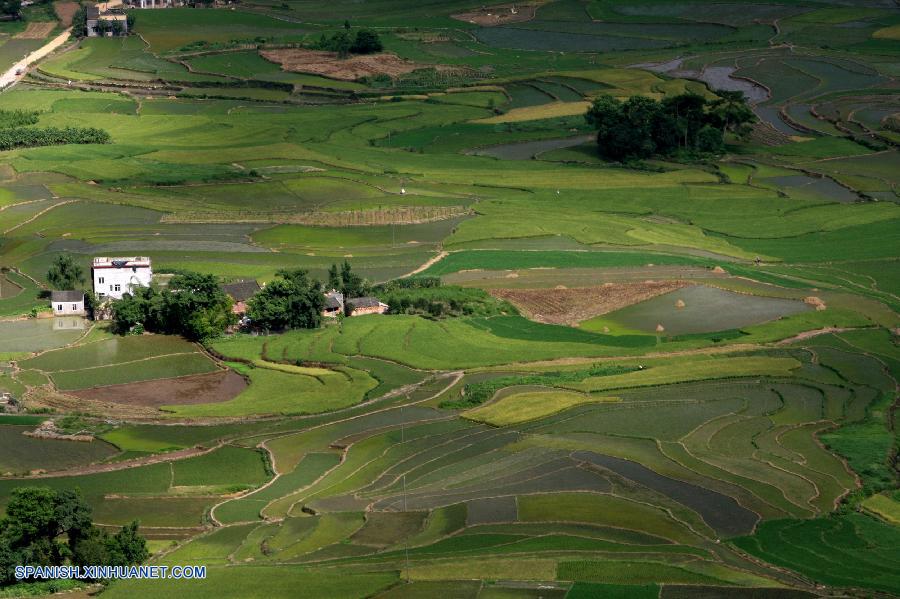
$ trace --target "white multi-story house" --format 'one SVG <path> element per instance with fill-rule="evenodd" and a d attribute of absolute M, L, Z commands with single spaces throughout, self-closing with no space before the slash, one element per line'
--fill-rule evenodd
<path fill-rule="evenodd" d="M 124 293 L 131 293 L 134 288 L 144 286 L 149 286 L 152 279 L 151 261 L 149 257 L 94 257 L 92 265 L 93 292 L 101 299 L 121 299 Z"/>

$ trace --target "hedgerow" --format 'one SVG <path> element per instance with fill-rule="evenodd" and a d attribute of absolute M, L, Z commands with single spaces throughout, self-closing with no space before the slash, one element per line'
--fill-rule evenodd
<path fill-rule="evenodd" d="M 90 127 L 86 128 L 76 127 L 57 128 L 53 127 L 42 128 L 22 127 L 0 128 L 0 150 L 8 150 L 20 147 L 32 147 L 69 144 L 106 144 L 112 142 L 109 133 L 102 129 Z"/>

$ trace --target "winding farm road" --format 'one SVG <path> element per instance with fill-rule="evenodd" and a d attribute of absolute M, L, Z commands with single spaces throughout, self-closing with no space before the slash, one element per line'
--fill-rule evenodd
<path fill-rule="evenodd" d="M 8 70 L 0 76 L 0 91 L 13 85 L 24 76 L 29 65 L 38 61 L 46 56 L 64 44 L 69 39 L 71 32 L 71 28 L 64 31 L 40 48 L 34 51 L 15 64 Z"/>

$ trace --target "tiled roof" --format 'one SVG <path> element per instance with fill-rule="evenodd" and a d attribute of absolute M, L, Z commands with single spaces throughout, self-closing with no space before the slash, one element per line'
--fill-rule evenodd
<path fill-rule="evenodd" d="M 261 289 L 256 280 L 241 280 L 232 283 L 224 284 L 222 286 L 223 291 L 236 301 L 246 301 L 252 297 Z"/>
<path fill-rule="evenodd" d="M 51 301 L 56 302 L 70 303 L 71 302 L 84 302 L 84 293 L 81 291 L 70 291 L 51 291 Z"/>
<path fill-rule="evenodd" d="M 361 297 L 351 298 L 346 301 L 350 304 L 355 308 L 366 308 L 377 307 L 381 305 L 381 302 L 375 297 L 368 296 L 366 297 Z"/>

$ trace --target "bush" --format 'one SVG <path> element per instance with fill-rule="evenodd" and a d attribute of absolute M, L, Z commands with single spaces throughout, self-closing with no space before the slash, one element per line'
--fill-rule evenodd
<path fill-rule="evenodd" d="M 439 277 L 421 277 L 392 281 L 374 288 L 373 293 L 390 306 L 389 314 L 415 314 L 433 318 L 468 316 L 492 316 L 517 313 L 516 309 L 507 302 L 493 297 L 481 289 L 450 286 L 442 287 Z"/>
<path fill-rule="evenodd" d="M 67 127 L 62 129 L 53 127 L 43 128 L 19 127 L 0 129 L 0 150 L 8 150 L 20 147 L 33 147 L 53 145 L 76 144 L 106 144 L 111 142 L 111 137 L 106 131 L 98 128 Z"/>
<path fill-rule="evenodd" d="M 36 124 L 40 115 L 38 111 L 15 110 L 10 111 L 6 110 L 0 110 L 0 129 L 19 127 Z"/>

